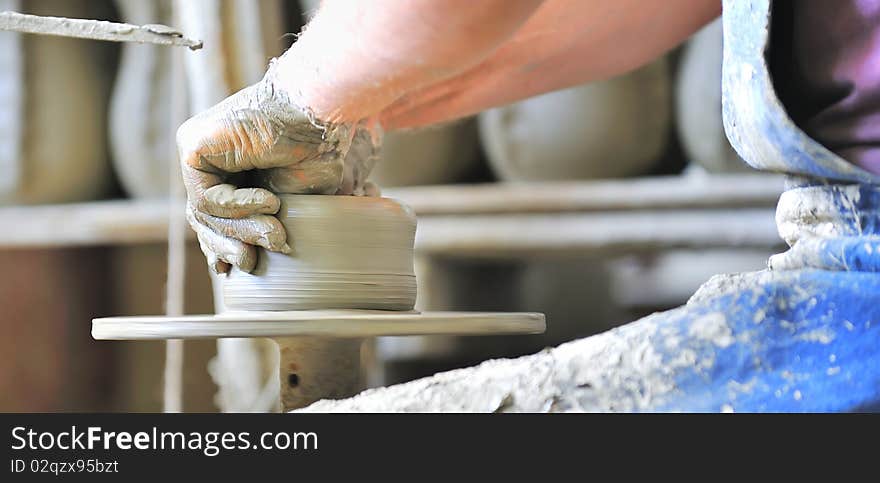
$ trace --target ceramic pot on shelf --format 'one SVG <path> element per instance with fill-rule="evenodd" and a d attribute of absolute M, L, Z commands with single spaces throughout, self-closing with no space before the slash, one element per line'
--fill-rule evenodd
<path fill-rule="evenodd" d="M 56 203 L 82 201 L 98 198 L 106 193 L 112 182 L 106 151 L 106 95 L 110 74 L 104 66 L 103 55 L 107 46 L 92 41 L 0 31 L 0 169 L 4 170 L 0 184 L 0 204 Z M 80 17 L 91 17 L 94 5 L 84 0 L 0 0 L 0 11 L 11 10 L 37 15 Z"/>
<path fill-rule="evenodd" d="M 712 173 L 737 172 L 746 172 L 753 171 L 737 154 L 731 146 L 724 131 L 721 108 L 722 29 L 721 20 L 718 19 L 705 27 L 691 38 L 685 48 L 680 62 L 676 87 L 676 101 L 677 131 L 683 148 L 690 162 Z"/>
<path fill-rule="evenodd" d="M 553 92 L 487 111 L 479 115 L 480 138 L 494 172 L 504 181 L 537 181 L 612 178 L 642 174 L 649 171 L 666 150 L 671 127 L 672 98 L 668 64 L 665 58 L 630 73 L 611 79 Z"/>

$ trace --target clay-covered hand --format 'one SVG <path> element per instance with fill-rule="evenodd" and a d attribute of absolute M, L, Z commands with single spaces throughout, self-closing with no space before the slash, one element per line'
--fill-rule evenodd
<path fill-rule="evenodd" d="M 285 252 L 290 250 L 284 228 L 275 216 L 280 206 L 280 199 L 273 193 L 306 194 L 377 194 L 377 189 L 365 181 L 378 156 L 381 133 L 350 125 L 321 123 L 303 109 L 297 107 L 285 90 L 276 87 L 271 69 L 260 82 L 242 90 L 209 109 L 189 119 L 178 129 L 177 140 L 183 178 L 187 193 L 187 219 L 196 233 L 210 267 L 217 273 L 227 273 L 232 265 L 250 273 L 256 263 L 258 246 L 274 251 Z"/>

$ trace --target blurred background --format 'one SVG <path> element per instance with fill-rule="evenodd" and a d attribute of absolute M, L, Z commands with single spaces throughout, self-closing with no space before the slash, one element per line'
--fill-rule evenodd
<path fill-rule="evenodd" d="M 546 313 L 549 326 L 544 335 L 516 337 L 387 337 L 368 342 L 364 348 L 366 386 L 388 385 L 499 357 L 515 357 L 606 330 L 651 313 L 684 304 L 696 288 L 714 274 L 762 269 L 768 256 L 782 249 L 772 216 L 783 183 L 775 176 L 750 172 L 726 142 L 721 121 L 721 27 L 718 20 L 662 59 L 621 77 L 556 92 L 485 112 L 475 117 L 424 131 L 387 134 L 383 157 L 372 177 L 387 195 L 408 202 L 420 216 L 417 243 L 418 310 L 538 311 Z M 284 52 L 316 6 L 316 0 L 189 0 L 174 10 L 172 0 L 0 0 L 0 11 L 172 25 L 205 42 L 206 49 L 193 53 L 149 45 L 117 44 L 0 32 L 0 267 L 0 411 L 161 411 L 164 350 L 162 342 L 97 342 L 90 338 L 90 319 L 101 316 L 164 314 L 166 259 L 174 131 L 187 114 L 209 106 L 261 77 L 269 59 Z M 184 411 L 265 410 L 249 402 L 271 365 L 261 354 L 266 345 L 231 341 L 218 359 L 218 341 L 188 341 L 185 346 Z M 213 313 L 215 306 L 206 264 L 192 236 L 186 246 L 185 313 Z M 173 66 L 183 58 L 203 75 L 195 80 Z"/>

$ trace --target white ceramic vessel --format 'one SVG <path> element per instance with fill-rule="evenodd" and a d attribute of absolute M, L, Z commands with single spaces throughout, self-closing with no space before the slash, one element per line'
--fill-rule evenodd
<path fill-rule="evenodd" d="M 671 128 L 672 95 L 667 60 L 661 59 L 651 64 L 621 77 L 553 92 L 487 111 L 479 115 L 480 139 L 494 172 L 504 181 L 529 181 L 587 179 L 629 176 L 645 173 L 656 163 L 666 148 Z"/>
<path fill-rule="evenodd" d="M 107 191 L 111 179 L 106 150 L 106 93 L 108 76 L 100 54 L 102 46 L 94 41 L 7 32 L 0 32 L 0 150 L 0 166 L 4 178 L 0 183 L 0 204 L 56 203 L 88 200 L 99 197 Z M 92 7 L 86 0 L 32 0 L 25 2 L 13 0 L 0 0 L 0 11 L 9 9 L 31 14 L 76 17 L 90 17 Z"/>
<path fill-rule="evenodd" d="M 691 38 L 684 51 L 680 63 L 676 87 L 676 110 L 678 134 L 683 148 L 691 163 L 704 168 L 710 172 L 740 172 L 751 171 L 747 164 L 741 160 L 729 143 L 724 130 L 721 109 L 722 29 L 721 20 L 718 19 L 701 30 Z"/>

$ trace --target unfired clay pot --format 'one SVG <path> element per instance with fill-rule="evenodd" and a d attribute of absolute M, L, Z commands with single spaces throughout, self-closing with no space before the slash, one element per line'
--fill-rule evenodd
<path fill-rule="evenodd" d="M 751 170 L 739 157 L 729 143 L 724 132 L 721 109 L 722 27 L 720 18 L 704 28 L 692 37 L 684 51 L 679 69 L 676 90 L 676 109 L 678 134 L 690 162 L 695 163 L 710 172 L 742 172 Z"/>
<path fill-rule="evenodd" d="M 213 282 L 221 287 L 224 311 L 278 311 L 340 309 L 413 310 L 417 291 L 413 257 L 416 218 L 411 209 L 391 199 L 353 196 L 281 195 L 282 204 L 278 216 L 286 228 L 292 253 L 282 254 L 260 250 L 257 266 L 251 275 L 234 269 L 229 275 L 212 277 Z M 306 337 L 277 338 L 281 405 L 285 408 L 300 408 L 322 398 L 342 398 L 355 394 L 360 386 L 361 338 Z M 218 344 L 218 363 L 241 361 L 231 350 L 237 348 Z M 231 386 L 230 381 L 215 376 L 222 388 Z"/>
<path fill-rule="evenodd" d="M 106 191 L 111 178 L 106 152 L 106 80 L 100 44 L 93 41 L 7 32 L 0 32 L 0 170 L 0 203 L 47 203 L 79 201 L 97 198 Z M 38 15 L 90 17 L 91 5 L 87 0 L 0 0 L 0 11 L 11 10 Z"/>
<path fill-rule="evenodd" d="M 624 76 L 546 94 L 479 114 L 480 138 L 493 170 L 503 181 L 563 180 L 620 177 L 645 173 L 658 160 L 666 148 L 671 122 L 671 88 L 666 58 Z"/>
<path fill-rule="evenodd" d="M 416 281 L 413 269 L 413 253 L 416 219 L 411 209 L 391 199 L 351 196 L 283 195 L 279 218 L 286 228 L 292 253 L 284 254 L 260 250 L 256 269 L 250 275 L 235 269 L 226 277 L 214 277 L 221 282 L 226 310 L 269 311 L 319 309 L 356 309 L 411 310 L 415 303 Z"/>

